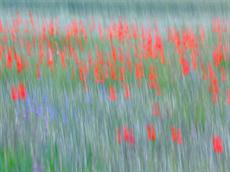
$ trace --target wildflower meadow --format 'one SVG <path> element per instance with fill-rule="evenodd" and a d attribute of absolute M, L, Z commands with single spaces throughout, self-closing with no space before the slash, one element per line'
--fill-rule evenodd
<path fill-rule="evenodd" d="M 163 26 L 161 21 L 156 18 L 145 20 L 130 20 L 124 17 L 110 18 L 104 15 L 99 21 L 96 15 L 86 18 L 79 16 L 52 17 L 44 18 L 30 11 L 22 15 L 20 11 L 8 17 L 0 17 L 0 171 L 5 172 L 72 172 L 95 172 L 138 172 L 143 171 L 188 172 L 202 172 L 206 171 L 221 172 L 229 171 L 230 153 L 230 82 L 229 78 L 230 66 L 230 22 L 227 18 L 212 16 L 207 17 L 209 22 L 186 23 L 178 24 L 173 22 Z"/>

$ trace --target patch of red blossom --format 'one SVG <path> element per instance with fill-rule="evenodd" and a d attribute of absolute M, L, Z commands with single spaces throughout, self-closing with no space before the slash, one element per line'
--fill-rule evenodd
<path fill-rule="evenodd" d="M 109 97 L 111 101 L 115 101 L 117 99 L 116 92 L 115 88 L 112 86 L 110 86 L 109 91 Z"/>
<path fill-rule="evenodd" d="M 20 81 L 18 88 L 18 90 L 19 98 L 24 101 L 26 100 L 27 93 L 25 85 L 21 82 Z"/>
<path fill-rule="evenodd" d="M 123 127 L 123 132 L 125 141 L 130 144 L 132 145 L 135 144 L 135 138 L 132 130 L 126 127 Z"/>
<path fill-rule="evenodd" d="M 156 132 L 154 126 L 150 124 L 149 123 L 146 127 L 148 140 L 154 142 L 155 142 L 156 138 Z"/>
<path fill-rule="evenodd" d="M 15 86 L 12 86 L 11 89 L 11 98 L 13 101 L 17 101 L 18 99 L 18 94 L 17 90 Z"/>
<path fill-rule="evenodd" d="M 223 146 L 221 137 L 217 135 L 216 135 L 214 136 L 213 137 L 213 149 L 215 153 L 219 154 L 223 153 Z"/>
<path fill-rule="evenodd" d="M 180 129 L 178 128 L 172 127 L 171 129 L 171 133 L 172 141 L 178 144 L 182 144 L 183 142 L 182 134 Z"/>

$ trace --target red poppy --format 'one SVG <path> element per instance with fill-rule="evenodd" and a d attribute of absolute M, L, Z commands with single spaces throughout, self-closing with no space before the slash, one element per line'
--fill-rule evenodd
<path fill-rule="evenodd" d="M 194 70 L 197 70 L 198 64 L 197 63 L 198 51 L 196 49 L 192 49 L 191 55 L 192 65 Z"/>
<path fill-rule="evenodd" d="M 230 89 L 228 89 L 227 92 L 227 96 L 226 101 L 229 106 L 230 104 Z"/>
<path fill-rule="evenodd" d="M 23 68 L 22 61 L 20 57 L 19 56 L 16 60 L 17 68 L 17 72 L 20 73 L 22 72 Z"/>
<path fill-rule="evenodd" d="M 171 129 L 171 133 L 172 141 L 175 142 L 176 142 L 177 138 L 177 129 L 173 127 Z"/>
<path fill-rule="evenodd" d="M 125 83 L 124 85 L 124 89 L 125 93 L 124 92 L 125 96 L 125 99 L 129 99 L 130 97 L 130 90 L 129 85 Z"/>
<path fill-rule="evenodd" d="M 223 48 L 221 44 L 217 45 L 217 46 L 214 51 L 213 54 L 213 60 L 216 67 L 218 67 L 222 62 L 224 58 L 224 56 L 222 50 Z"/>
<path fill-rule="evenodd" d="M 147 41 L 147 45 L 146 49 L 147 51 L 148 57 L 153 57 L 153 49 L 152 38 L 152 34 L 151 31 L 148 35 Z"/>
<path fill-rule="evenodd" d="M 182 57 L 180 59 L 180 63 L 182 68 L 182 72 L 184 76 L 188 75 L 190 72 L 190 68 L 188 60 Z"/>
<path fill-rule="evenodd" d="M 142 62 L 138 62 L 140 63 L 136 63 L 135 66 L 135 73 L 136 79 L 138 82 L 139 87 L 141 85 L 141 81 L 144 76 L 144 71 Z"/>
<path fill-rule="evenodd" d="M 8 49 L 7 56 L 6 67 L 9 69 L 13 68 L 12 67 L 13 62 L 12 53 L 10 49 Z"/>
<path fill-rule="evenodd" d="M 120 63 L 123 64 L 124 64 L 124 58 L 123 51 L 120 47 L 119 52 L 119 57 L 118 55 Z"/>
<path fill-rule="evenodd" d="M 153 143 L 156 139 L 156 132 L 154 126 L 150 124 L 148 124 L 146 128 L 147 132 L 147 136 L 149 141 L 153 141 Z"/>
<path fill-rule="evenodd" d="M 66 52 L 62 51 L 60 53 L 61 62 L 63 70 L 64 69 L 66 68 L 65 57 L 65 53 Z"/>
<path fill-rule="evenodd" d="M 85 73 L 86 68 L 85 70 L 85 66 L 82 65 L 84 64 L 79 64 L 79 77 L 80 81 L 85 82 L 86 78 Z"/>
<path fill-rule="evenodd" d="M 172 126 L 171 131 L 172 141 L 177 143 L 178 144 L 182 144 L 183 142 L 182 134 L 180 129 L 173 127 Z"/>
<path fill-rule="evenodd" d="M 49 32 L 50 36 L 54 36 L 55 32 L 55 26 L 53 22 L 51 21 L 49 24 Z"/>
<path fill-rule="evenodd" d="M 104 77 L 103 72 L 102 74 L 102 69 L 100 68 L 102 68 L 100 64 L 98 63 L 94 65 L 94 78 L 96 83 L 104 83 L 105 78 Z"/>
<path fill-rule="evenodd" d="M 112 65 L 110 69 L 110 75 L 113 80 L 116 80 L 117 79 L 117 75 L 115 67 L 115 65 Z"/>
<path fill-rule="evenodd" d="M 221 137 L 217 135 L 216 135 L 214 136 L 213 137 L 213 149 L 215 153 L 219 154 L 223 153 L 223 147 Z"/>
<path fill-rule="evenodd" d="M 27 41 L 26 44 L 26 50 L 28 55 L 31 56 L 31 45 L 30 41 Z"/>
<path fill-rule="evenodd" d="M 180 129 L 177 129 L 177 144 L 182 144 L 183 142 L 182 134 Z"/>
<path fill-rule="evenodd" d="M 21 100 L 25 101 L 27 94 L 27 92 L 25 86 L 22 82 L 20 82 L 18 87 L 18 91 L 20 99 L 23 99 Z"/>
<path fill-rule="evenodd" d="M 13 101 L 17 101 L 18 99 L 18 94 L 17 90 L 15 86 L 12 86 L 11 89 L 11 98 Z"/>
<path fill-rule="evenodd" d="M 212 87 L 212 102 L 215 103 L 217 102 L 218 98 L 219 88 L 218 84 L 218 80 L 216 79 L 215 78 L 212 82 L 211 89 Z"/>
<path fill-rule="evenodd" d="M 117 99 L 116 92 L 115 88 L 112 86 L 110 86 L 109 91 L 110 96 L 109 94 L 110 98 L 111 99 L 109 100 L 114 101 Z"/>
<path fill-rule="evenodd" d="M 158 31 L 158 29 L 156 25 L 154 37 L 155 38 L 155 42 L 154 47 L 156 51 L 160 54 L 160 61 L 163 65 L 165 63 L 164 54 L 164 47 L 162 39 Z"/>
<path fill-rule="evenodd" d="M 135 138 L 133 133 L 132 130 L 126 127 L 123 128 L 124 137 L 125 141 L 130 144 L 135 144 Z"/>
<path fill-rule="evenodd" d="M 120 67 L 119 71 L 120 69 L 120 80 L 122 83 L 125 79 L 125 67 L 123 66 L 121 67 Z"/>
<path fill-rule="evenodd" d="M 116 63 L 117 57 L 117 55 L 115 47 L 112 45 L 111 49 L 112 53 L 113 62 Z"/>
<path fill-rule="evenodd" d="M 48 51 L 48 56 L 47 63 L 51 71 L 53 70 L 53 56 L 52 51 L 50 48 Z"/>
<path fill-rule="evenodd" d="M 155 90 L 157 95 L 160 96 L 160 87 L 158 83 L 157 75 L 155 67 L 152 65 L 151 64 L 148 78 L 149 80 L 149 84 L 148 84 L 150 88 L 156 89 Z"/>

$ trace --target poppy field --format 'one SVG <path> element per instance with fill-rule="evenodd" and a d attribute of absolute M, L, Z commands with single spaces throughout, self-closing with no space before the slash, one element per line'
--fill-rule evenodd
<path fill-rule="evenodd" d="M 214 18 L 206 25 L 201 24 L 194 26 L 186 25 L 180 26 L 170 25 L 162 30 L 157 21 L 149 23 L 134 22 L 119 18 L 103 23 L 92 18 L 85 20 L 74 18 L 66 24 L 62 25 L 57 17 L 47 20 L 39 19 L 30 12 L 25 18 L 18 13 L 10 18 L 0 20 L 0 149 L 0 171 L 14 172 L 36 171 L 34 172 L 79 171 L 87 172 L 94 171 L 139 171 L 229 171 L 230 153 L 230 82 L 229 78 L 230 66 L 230 51 L 229 47 L 230 21 L 225 19 Z"/>

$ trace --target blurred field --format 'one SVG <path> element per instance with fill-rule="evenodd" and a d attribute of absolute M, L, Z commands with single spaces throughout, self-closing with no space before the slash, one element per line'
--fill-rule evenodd
<path fill-rule="evenodd" d="M 229 139 L 230 119 L 229 43 L 230 25 L 228 10 L 230 6 L 228 2 L 223 0 L 218 3 L 214 1 L 177 1 L 173 3 L 164 1 L 159 2 L 155 1 L 141 3 L 128 1 L 124 3 L 115 1 L 105 1 L 98 3 L 92 0 L 80 2 L 64 1 L 35 2 L 21 1 L 0 1 L 1 14 L 0 21 L 0 171 L 9 172 L 84 171 L 119 171 L 123 172 L 144 171 L 202 171 L 229 171 L 230 151 Z M 176 142 L 173 130 L 177 127 Z M 215 136 L 219 136 L 221 141 L 215 141 Z M 148 126 L 152 127 L 151 133 Z"/>

